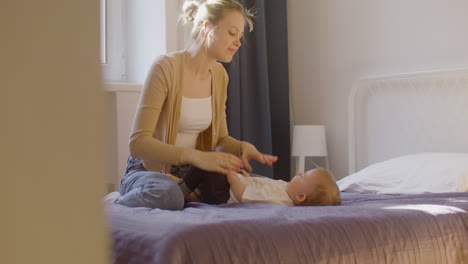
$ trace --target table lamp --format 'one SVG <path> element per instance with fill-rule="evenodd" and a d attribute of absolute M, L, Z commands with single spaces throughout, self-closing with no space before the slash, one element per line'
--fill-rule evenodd
<path fill-rule="evenodd" d="M 322 125 L 295 125 L 293 128 L 292 156 L 299 157 L 296 161 L 296 175 L 304 172 L 305 162 L 305 157 L 325 157 L 326 163 L 326 167 L 328 170 L 328 157 L 326 144 L 326 140 L 325 127 Z M 312 161 L 316 167 L 320 167 L 316 163 Z"/>

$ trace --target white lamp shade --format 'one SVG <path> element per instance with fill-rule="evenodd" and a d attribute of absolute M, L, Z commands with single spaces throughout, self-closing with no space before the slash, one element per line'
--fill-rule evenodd
<path fill-rule="evenodd" d="M 325 131 L 325 127 L 321 125 L 297 125 L 293 127 L 293 133 L 292 156 L 306 157 L 304 156 L 314 157 L 327 156 L 326 137 Z"/>

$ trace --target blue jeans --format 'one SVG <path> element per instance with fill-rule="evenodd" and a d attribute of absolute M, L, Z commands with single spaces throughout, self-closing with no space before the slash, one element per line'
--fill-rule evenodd
<path fill-rule="evenodd" d="M 121 182 L 120 189 L 121 196 L 115 202 L 119 204 L 131 207 L 141 207 L 156 208 L 168 210 L 182 210 L 184 207 L 184 196 L 177 183 L 172 180 L 163 173 L 148 171 L 143 167 L 141 160 L 129 157 L 125 174 Z"/>

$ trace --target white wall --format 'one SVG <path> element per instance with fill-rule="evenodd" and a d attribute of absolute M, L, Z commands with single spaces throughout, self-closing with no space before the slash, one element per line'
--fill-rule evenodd
<path fill-rule="evenodd" d="M 130 134 L 135 112 L 139 99 L 142 85 L 138 84 L 130 84 L 121 83 L 117 84 L 106 84 L 105 88 L 107 92 L 108 107 L 107 111 L 109 112 L 112 129 L 112 133 L 109 134 L 109 139 L 112 143 L 108 155 L 110 163 L 110 172 L 107 178 L 108 188 L 109 191 L 118 190 L 122 178 L 123 178 L 129 154 L 129 149 L 128 145 Z"/>
<path fill-rule="evenodd" d="M 99 58 L 99 1 L 74 1 L 50 0 L 45 3 L 41 1 L 8 1 L 3 3 L 0 12 L 2 39 L 0 74 L 1 85 L 0 112 L 2 123 L 0 133 L 2 176 L 0 197 L 1 219 L 1 263 L 46 263 L 91 264 L 109 263 L 110 257 L 107 229 L 101 200 L 105 193 L 106 135 L 109 130 L 104 113 L 104 96 L 101 85 Z"/>
<path fill-rule="evenodd" d="M 439 1 L 435 0 L 397 0 L 391 1 L 377 0 L 357 0 L 349 1 L 327 0 L 288 0 L 289 57 L 290 87 L 292 94 L 294 117 L 293 124 L 324 124 L 327 128 L 327 139 L 331 169 L 339 179 L 347 174 L 347 98 L 353 81 L 364 76 L 468 66 L 468 32 L 465 27 L 468 23 L 468 1 L 456 0 Z"/>

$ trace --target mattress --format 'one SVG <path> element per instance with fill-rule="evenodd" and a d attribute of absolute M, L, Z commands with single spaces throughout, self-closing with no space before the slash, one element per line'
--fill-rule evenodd
<path fill-rule="evenodd" d="M 114 263 L 315 263 L 468 263 L 468 193 L 451 193 L 407 195 L 385 195 L 342 193 L 342 206 L 306 207 L 291 207 L 279 205 L 253 204 L 224 204 L 216 206 L 198 203 L 189 203 L 183 211 L 169 211 L 145 208 L 131 208 L 115 204 L 105 205 L 113 247 L 112 256 Z"/>

